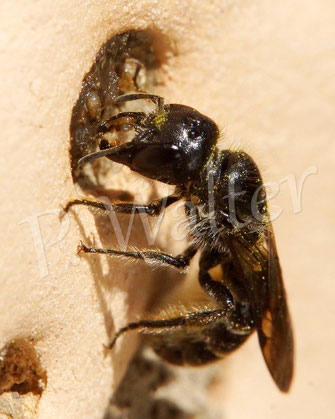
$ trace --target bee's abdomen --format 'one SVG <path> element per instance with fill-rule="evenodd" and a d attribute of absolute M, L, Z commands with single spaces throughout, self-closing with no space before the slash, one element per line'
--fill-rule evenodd
<path fill-rule="evenodd" d="M 198 366 L 207 364 L 218 360 L 238 348 L 249 336 L 253 330 L 246 333 L 240 334 L 226 328 L 222 323 L 212 327 L 205 328 L 195 333 L 187 333 L 183 335 L 179 333 L 175 333 L 171 332 L 157 336 L 152 336 L 149 338 L 152 346 L 155 351 L 160 357 L 169 362 L 176 365 L 183 365 Z"/>

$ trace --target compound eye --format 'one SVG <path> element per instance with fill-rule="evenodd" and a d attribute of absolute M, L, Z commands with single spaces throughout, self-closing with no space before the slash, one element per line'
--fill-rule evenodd
<path fill-rule="evenodd" d="M 202 125 L 200 120 L 191 119 L 193 120 L 189 121 L 188 122 L 188 137 L 193 140 L 198 139 L 198 138 L 203 136 L 203 130 Z"/>

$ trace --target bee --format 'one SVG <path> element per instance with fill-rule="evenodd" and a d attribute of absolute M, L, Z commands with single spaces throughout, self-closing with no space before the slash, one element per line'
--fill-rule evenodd
<path fill-rule="evenodd" d="M 119 103 L 144 99 L 152 102 L 154 110 L 150 112 L 120 112 L 101 124 L 99 130 L 102 135 L 113 130 L 114 125 L 126 124 L 135 130 L 135 137 L 130 141 L 113 147 L 104 137 L 100 142 L 100 150 L 82 157 L 79 161 L 80 166 L 95 159 L 105 157 L 151 179 L 175 186 L 174 193 L 145 205 L 124 202 L 107 204 L 103 202 L 77 199 L 67 202 L 65 212 L 75 205 L 82 205 L 125 214 L 144 214 L 156 216 L 179 200 L 184 200 L 186 220 L 189 226 L 189 245 L 183 253 L 175 257 L 158 251 L 127 251 L 95 248 L 80 244 L 82 252 L 125 257 L 185 270 L 196 253 L 200 252 L 198 280 L 207 302 L 195 308 L 167 318 L 141 320 L 129 324 L 118 331 L 108 348 L 113 348 L 119 337 L 130 331 L 153 333 L 152 346 L 160 357 L 174 364 L 200 366 L 220 359 L 240 347 L 253 332 L 257 331 L 259 343 L 265 362 L 274 381 L 282 392 L 288 392 L 293 374 L 293 337 L 290 319 L 274 235 L 268 212 L 265 189 L 258 167 L 249 155 L 240 150 L 218 150 L 219 129 L 214 121 L 190 107 L 178 104 L 165 104 L 162 97 L 145 93 L 134 93 L 120 96 L 114 102 Z"/>

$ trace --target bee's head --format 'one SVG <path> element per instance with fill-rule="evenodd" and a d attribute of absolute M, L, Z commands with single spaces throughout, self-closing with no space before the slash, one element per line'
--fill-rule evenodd
<path fill-rule="evenodd" d="M 176 104 L 164 105 L 155 112 L 141 117 L 135 127 L 138 133 L 132 141 L 116 147 L 111 147 L 105 139 L 100 144 L 101 151 L 87 155 L 79 161 L 79 165 L 100 157 L 104 156 L 115 162 L 126 165 L 132 170 L 152 179 L 179 186 L 197 178 L 204 167 L 213 151 L 219 135 L 218 127 L 212 120 L 190 107 Z"/>
<path fill-rule="evenodd" d="M 118 147 L 108 148 L 104 155 L 115 162 L 127 165 L 132 170 L 149 178 L 176 185 L 183 184 L 198 176 L 211 154 L 219 136 L 218 126 L 210 119 L 194 109 L 183 105 L 171 104 L 163 106 L 160 111 L 147 115 L 141 125 L 140 133 L 130 142 Z M 105 141 L 101 148 L 107 148 Z"/>

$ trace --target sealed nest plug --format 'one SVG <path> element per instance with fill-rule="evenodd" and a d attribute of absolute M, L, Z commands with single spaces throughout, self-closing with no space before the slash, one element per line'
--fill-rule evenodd
<path fill-rule="evenodd" d="M 45 370 L 41 366 L 39 358 L 32 343 L 22 339 L 16 339 L 0 351 L 0 394 L 7 392 L 15 392 L 22 395 L 32 392 L 31 393 L 40 395 L 45 388 L 47 383 L 47 378 Z"/>

